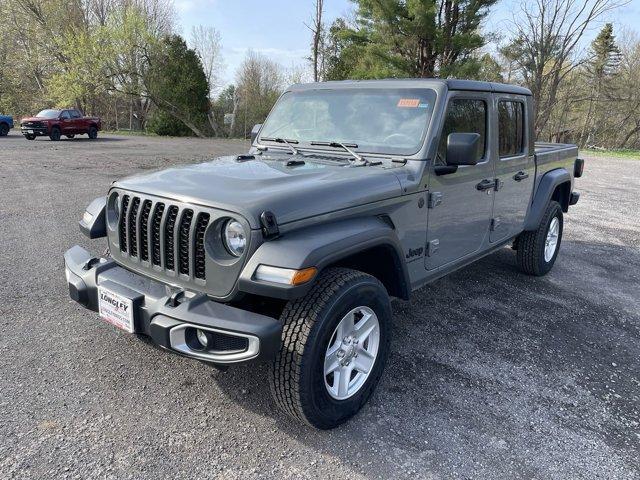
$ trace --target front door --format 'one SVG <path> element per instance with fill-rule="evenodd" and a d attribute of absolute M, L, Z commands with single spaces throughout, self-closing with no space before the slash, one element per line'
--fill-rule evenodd
<path fill-rule="evenodd" d="M 75 130 L 74 129 L 73 121 L 68 110 L 64 110 L 60 116 L 60 120 L 61 134 L 66 135 L 73 134 Z"/>
<path fill-rule="evenodd" d="M 488 140 L 492 137 L 494 128 L 488 120 L 492 115 L 493 104 L 491 94 L 478 92 L 450 92 L 447 109 L 440 139 L 437 157 L 432 161 L 429 184 L 430 197 L 428 219 L 426 269 L 431 270 L 458 260 L 480 250 L 487 241 L 493 205 L 494 165 L 492 161 L 494 148 L 493 143 Z M 447 138 L 450 133 L 478 133 L 481 137 L 477 165 L 459 166 L 454 173 L 438 175 L 439 167 L 446 166 L 446 148 Z"/>
<path fill-rule="evenodd" d="M 535 172 L 534 152 L 530 150 L 529 133 L 525 127 L 528 123 L 525 98 L 521 96 L 511 95 L 496 96 L 498 158 L 496 162 L 496 177 L 499 187 L 494 196 L 494 210 L 490 238 L 490 242 L 498 242 L 517 235 L 522 230 L 533 187 Z"/>

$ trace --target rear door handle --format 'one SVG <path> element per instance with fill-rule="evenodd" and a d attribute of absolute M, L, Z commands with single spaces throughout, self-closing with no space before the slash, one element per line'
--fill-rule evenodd
<path fill-rule="evenodd" d="M 476 185 L 476 189 L 482 191 L 490 189 L 494 187 L 495 185 L 495 180 L 485 179 Z"/>
<path fill-rule="evenodd" d="M 521 171 L 514 175 L 513 179 L 518 182 L 519 182 L 529 177 L 529 174 L 523 171 Z"/>

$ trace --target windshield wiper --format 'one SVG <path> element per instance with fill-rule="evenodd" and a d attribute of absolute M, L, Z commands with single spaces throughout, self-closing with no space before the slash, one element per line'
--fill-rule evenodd
<path fill-rule="evenodd" d="M 291 152 L 295 155 L 298 155 L 298 150 L 291 144 L 295 143 L 295 144 L 299 143 L 297 140 L 287 139 L 276 137 L 278 138 L 262 137 L 261 136 L 261 140 L 268 141 L 272 141 L 278 143 L 282 143 L 286 145 L 290 148 Z"/>
<path fill-rule="evenodd" d="M 347 152 L 354 157 L 357 161 L 362 163 L 366 165 L 369 162 L 350 148 L 358 148 L 358 145 L 353 143 L 345 143 L 333 141 L 332 142 L 318 141 L 313 141 L 309 144 L 316 146 L 328 146 L 334 148 L 341 148 Z"/>

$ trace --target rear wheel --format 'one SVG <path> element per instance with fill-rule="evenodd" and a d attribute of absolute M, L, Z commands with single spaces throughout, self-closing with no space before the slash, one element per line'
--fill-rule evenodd
<path fill-rule="evenodd" d="M 356 414 L 371 396 L 380 379 L 389 353 L 391 328 L 391 309 L 388 295 L 383 285 L 375 278 L 365 273 L 343 268 L 332 268 L 323 272 L 314 286 L 305 297 L 289 302 L 281 316 L 283 324 L 283 344 L 272 366 L 271 379 L 271 390 L 277 405 L 290 416 L 318 428 L 325 429 L 336 427 Z"/>
<path fill-rule="evenodd" d="M 98 131 L 96 127 L 95 126 L 91 126 L 93 127 L 90 127 L 88 133 L 88 137 L 91 139 L 96 139 L 98 135 Z"/>
<path fill-rule="evenodd" d="M 5 123 L 1 123 L 0 126 L 0 136 L 5 136 L 8 134 L 9 130 L 9 125 Z"/>
<path fill-rule="evenodd" d="M 563 228 L 563 214 L 562 209 L 559 203 L 555 201 L 551 201 L 547 207 L 537 230 L 524 232 L 517 238 L 517 259 L 519 266 L 525 273 L 536 276 L 540 276 L 544 275 L 550 271 L 554 264 L 558 255 L 562 238 Z"/>
<path fill-rule="evenodd" d="M 51 141 L 59 141 L 61 137 L 61 133 L 59 128 L 57 127 L 53 127 L 51 131 L 49 136 Z"/>

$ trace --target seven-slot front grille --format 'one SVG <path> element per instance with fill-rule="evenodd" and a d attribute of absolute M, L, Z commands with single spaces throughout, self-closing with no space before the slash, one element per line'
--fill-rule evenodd
<path fill-rule="evenodd" d="M 163 269 L 168 272 L 184 275 L 201 280 L 206 280 L 205 232 L 210 220 L 210 213 L 194 212 L 194 209 L 126 194 L 122 196 L 118 228 L 119 250 L 132 258 Z"/>

